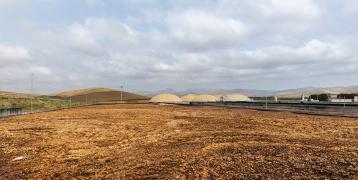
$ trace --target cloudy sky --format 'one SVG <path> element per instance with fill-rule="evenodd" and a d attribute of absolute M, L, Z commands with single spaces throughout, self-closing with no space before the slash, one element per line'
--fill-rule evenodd
<path fill-rule="evenodd" d="M 0 0 L 0 77 L 2 90 L 25 92 L 29 91 L 31 73 L 35 73 L 35 91 L 40 92 L 53 92 L 84 87 L 105 87 L 118 88 L 123 84 L 126 90 L 137 91 L 171 88 L 180 90 L 195 88 L 222 88 L 281 89 L 314 86 L 341 86 L 358 85 L 358 1 L 353 0 L 169 0 Z"/>

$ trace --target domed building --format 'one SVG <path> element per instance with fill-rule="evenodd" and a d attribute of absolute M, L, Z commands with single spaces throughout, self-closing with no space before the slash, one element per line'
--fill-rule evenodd
<path fill-rule="evenodd" d="M 225 95 L 221 94 L 214 94 L 213 97 L 214 95 L 217 99 L 217 101 L 222 102 L 223 100 L 223 96 Z"/>
<path fill-rule="evenodd" d="M 192 102 L 192 100 L 198 95 L 192 94 L 188 94 L 181 97 L 181 98 L 183 102 L 188 102 L 186 103 Z"/>
<path fill-rule="evenodd" d="M 193 102 L 199 102 L 203 103 L 210 102 L 215 102 L 219 101 L 218 98 L 214 97 L 216 96 L 210 95 L 199 95 L 195 97 L 192 101 Z"/>
<path fill-rule="evenodd" d="M 151 98 L 150 103 L 160 103 L 177 104 L 182 103 L 182 99 L 177 96 L 173 94 L 161 94 L 157 95 Z"/>
<path fill-rule="evenodd" d="M 224 95 L 222 99 L 224 103 L 225 102 L 248 102 L 253 101 L 250 98 L 242 94 L 227 94 L 229 95 Z"/>

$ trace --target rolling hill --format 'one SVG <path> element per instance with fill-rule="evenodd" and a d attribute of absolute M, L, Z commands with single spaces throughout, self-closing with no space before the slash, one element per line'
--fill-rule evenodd
<path fill-rule="evenodd" d="M 66 91 L 55 94 L 53 94 L 54 96 L 65 97 L 75 96 L 80 95 L 94 93 L 104 92 L 108 92 L 115 91 L 114 89 L 104 88 L 98 88 L 94 87 L 96 88 L 89 88 L 81 89 Z"/>
<path fill-rule="evenodd" d="M 116 102 L 121 101 L 121 94 L 122 96 L 122 100 L 125 101 L 136 101 L 149 100 L 149 97 L 144 96 L 128 92 L 122 92 L 114 89 L 104 88 L 85 88 L 87 89 L 82 89 L 70 91 L 67 91 L 51 95 L 54 97 L 58 97 L 62 99 L 68 99 L 70 98 L 75 101 L 83 102 L 87 103 L 104 102 Z"/>
<path fill-rule="evenodd" d="M 0 95 L 1 97 L 16 98 L 27 98 L 40 96 L 38 94 L 30 95 L 32 94 L 20 93 L 12 92 L 0 91 Z"/>

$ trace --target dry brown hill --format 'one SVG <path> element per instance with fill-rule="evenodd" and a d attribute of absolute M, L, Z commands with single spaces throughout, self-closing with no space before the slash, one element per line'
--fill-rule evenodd
<path fill-rule="evenodd" d="M 63 92 L 61 93 L 55 94 L 56 97 L 59 97 L 63 99 L 68 99 L 70 98 L 75 101 L 85 102 L 89 103 L 102 102 L 112 102 L 121 101 L 121 93 L 122 95 L 122 100 L 125 101 L 149 100 L 149 97 L 144 96 L 128 92 L 122 92 L 117 90 L 105 88 L 88 88 L 86 89 L 82 89 L 70 91 Z"/>
<path fill-rule="evenodd" d="M 65 97 L 75 96 L 80 95 L 93 93 L 104 92 L 108 92 L 115 91 L 117 90 L 106 88 L 87 88 L 83 89 L 73 90 L 68 91 L 60 92 L 62 93 L 53 94 L 54 96 Z"/>

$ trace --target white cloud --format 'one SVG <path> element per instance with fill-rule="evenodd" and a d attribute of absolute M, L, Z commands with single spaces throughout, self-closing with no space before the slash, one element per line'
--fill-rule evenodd
<path fill-rule="evenodd" d="M 13 63 L 28 59 L 30 58 L 30 56 L 29 52 L 26 48 L 19 46 L 6 46 L 0 45 L 0 64 L 3 65 L 7 64 L 8 63 Z"/>
<path fill-rule="evenodd" d="M 347 13 L 351 14 L 351 13 L 353 14 L 358 13 L 358 1 L 356 0 L 345 0 L 342 2 L 345 9 Z"/>
<path fill-rule="evenodd" d="M 17 5 L 23 2 L 26 2 L 26 0 L 1 0 L 0 3 L 0 7 L 9 7 Z"/>
<path fill-rule="evenodd" d="M 14 10 L 17 8 L 27 8 L 27 9 L 33 5 L 33 4 L 38 3 L 44 5 L 52 5 L 56 4 L 59 0 L 0 0 L 0 9 L 7 10 Z"/>
<path fill-rule="evenodd" d="M 229 17 L 238 17 L 251 27 L 251 31 L 255 33 L 274 34 L 278 33 L 283 34 L 302 32 L 304 32 L 314 27 L 322 16 L 322 11 L 319 5 L 313 0 L 246 0 L 240 1 L 224 0 L 217 3 L 218 8 L 214 7 L 211 11 L 215 13 L 223 14 Z"/>
<path fill-rule="evenodd" d="M 101 47 L 98 45 L 94 36 L 90 30 L 84 26 L 78 23 L 73 23 L 69 28 L 69 33 L 70 31 L 69 37 L 69 41 L 72 42 L 72 45 L 74 48 L 83 52 L 90 55 L 96 55 L 101 54 Z"/>
<path fill-rule="evenodd" d="M 99 38 L 112 38 L 116 40 L 120 40 L 128 37 L 134 34 L 133 30 L 127 25 L 115 19 L 105 18 L 87 18 L 84 25 L 88 30 L 90 30 L 93 35 Z"/>
<path fill-rule="evenodd" d="M 237 57 L 247 60 L 239 64 L 250 67 L 265 68 L 268 70 L 272 68 L 283 67 L 294 67 L 300 65 L 314 66 L 318 64 L 322 65 L 322 67 L 332 63 L 337 65 L 347 63 L 345 60 L 349 54 L 349 53 L 345 51 L 343 47 L 340 46 L 333 43 L 319 41 L 314 39 L 315 40 L 311 40 L 303 45 L 298 47 L 289 47 L 280 45 L 276 46 L 272 46 L 254 50 L 255 51 L 242 51 L 242 54 L 239 53 Z"/>
<path fill-rule="evenodd" d="M 280 18 L 285 17 L 283 18 L 304 19 L 311 19 L 316 18 L 320 15 L 320 11 L 316 4 L 315 4 L 313 0 L 271 0 L 271 5 L 266 7 L 264 12 L 268 14 L 269 15 Z"/>
<path fill-rule="evenodd" d="M 165 21 L 168 23 L 172 36 L 180 42 L 185 44 L 187 46 L 195 46 L 202 47 L 214 45 L 217 46 L 230 44 L 235 43 L 239 43 L 248 31 L 248 27 L 238 19 L 234 19 L 229 17 L 222 17 L 202 11 L 192 10 L 188 10 L 190 11 L 170 13 Z"/>
<path fill-rule="evenodd" d="M 48 67 L 36 66 L 34 67 L 32 67 L 30 68 L 32 73 L 34 73 L 36 75 L 40 75 L 42 76 L 47 75 L 51 75 L 51 71 Z"/>
<path fill-rule="evenodd" d="M 106 4 L 104 0 L 84 0 L 87 5 L 90 6 L 105 6 Z"/>
<path fill-rule="evenodd" d="M 102 18 L 91 17 L 86 19 L 84 23 L 73 23 L 69 28 L 69 41 L 73 43 L 73 47 L 84 52 L 85 53 L 91 55 L 104 55 L 104 48 L 110 46 L 114 44 L 126 44 L 135 41 L 135 33 L 129 26 L 114 19 L 110 19 Z"/>

